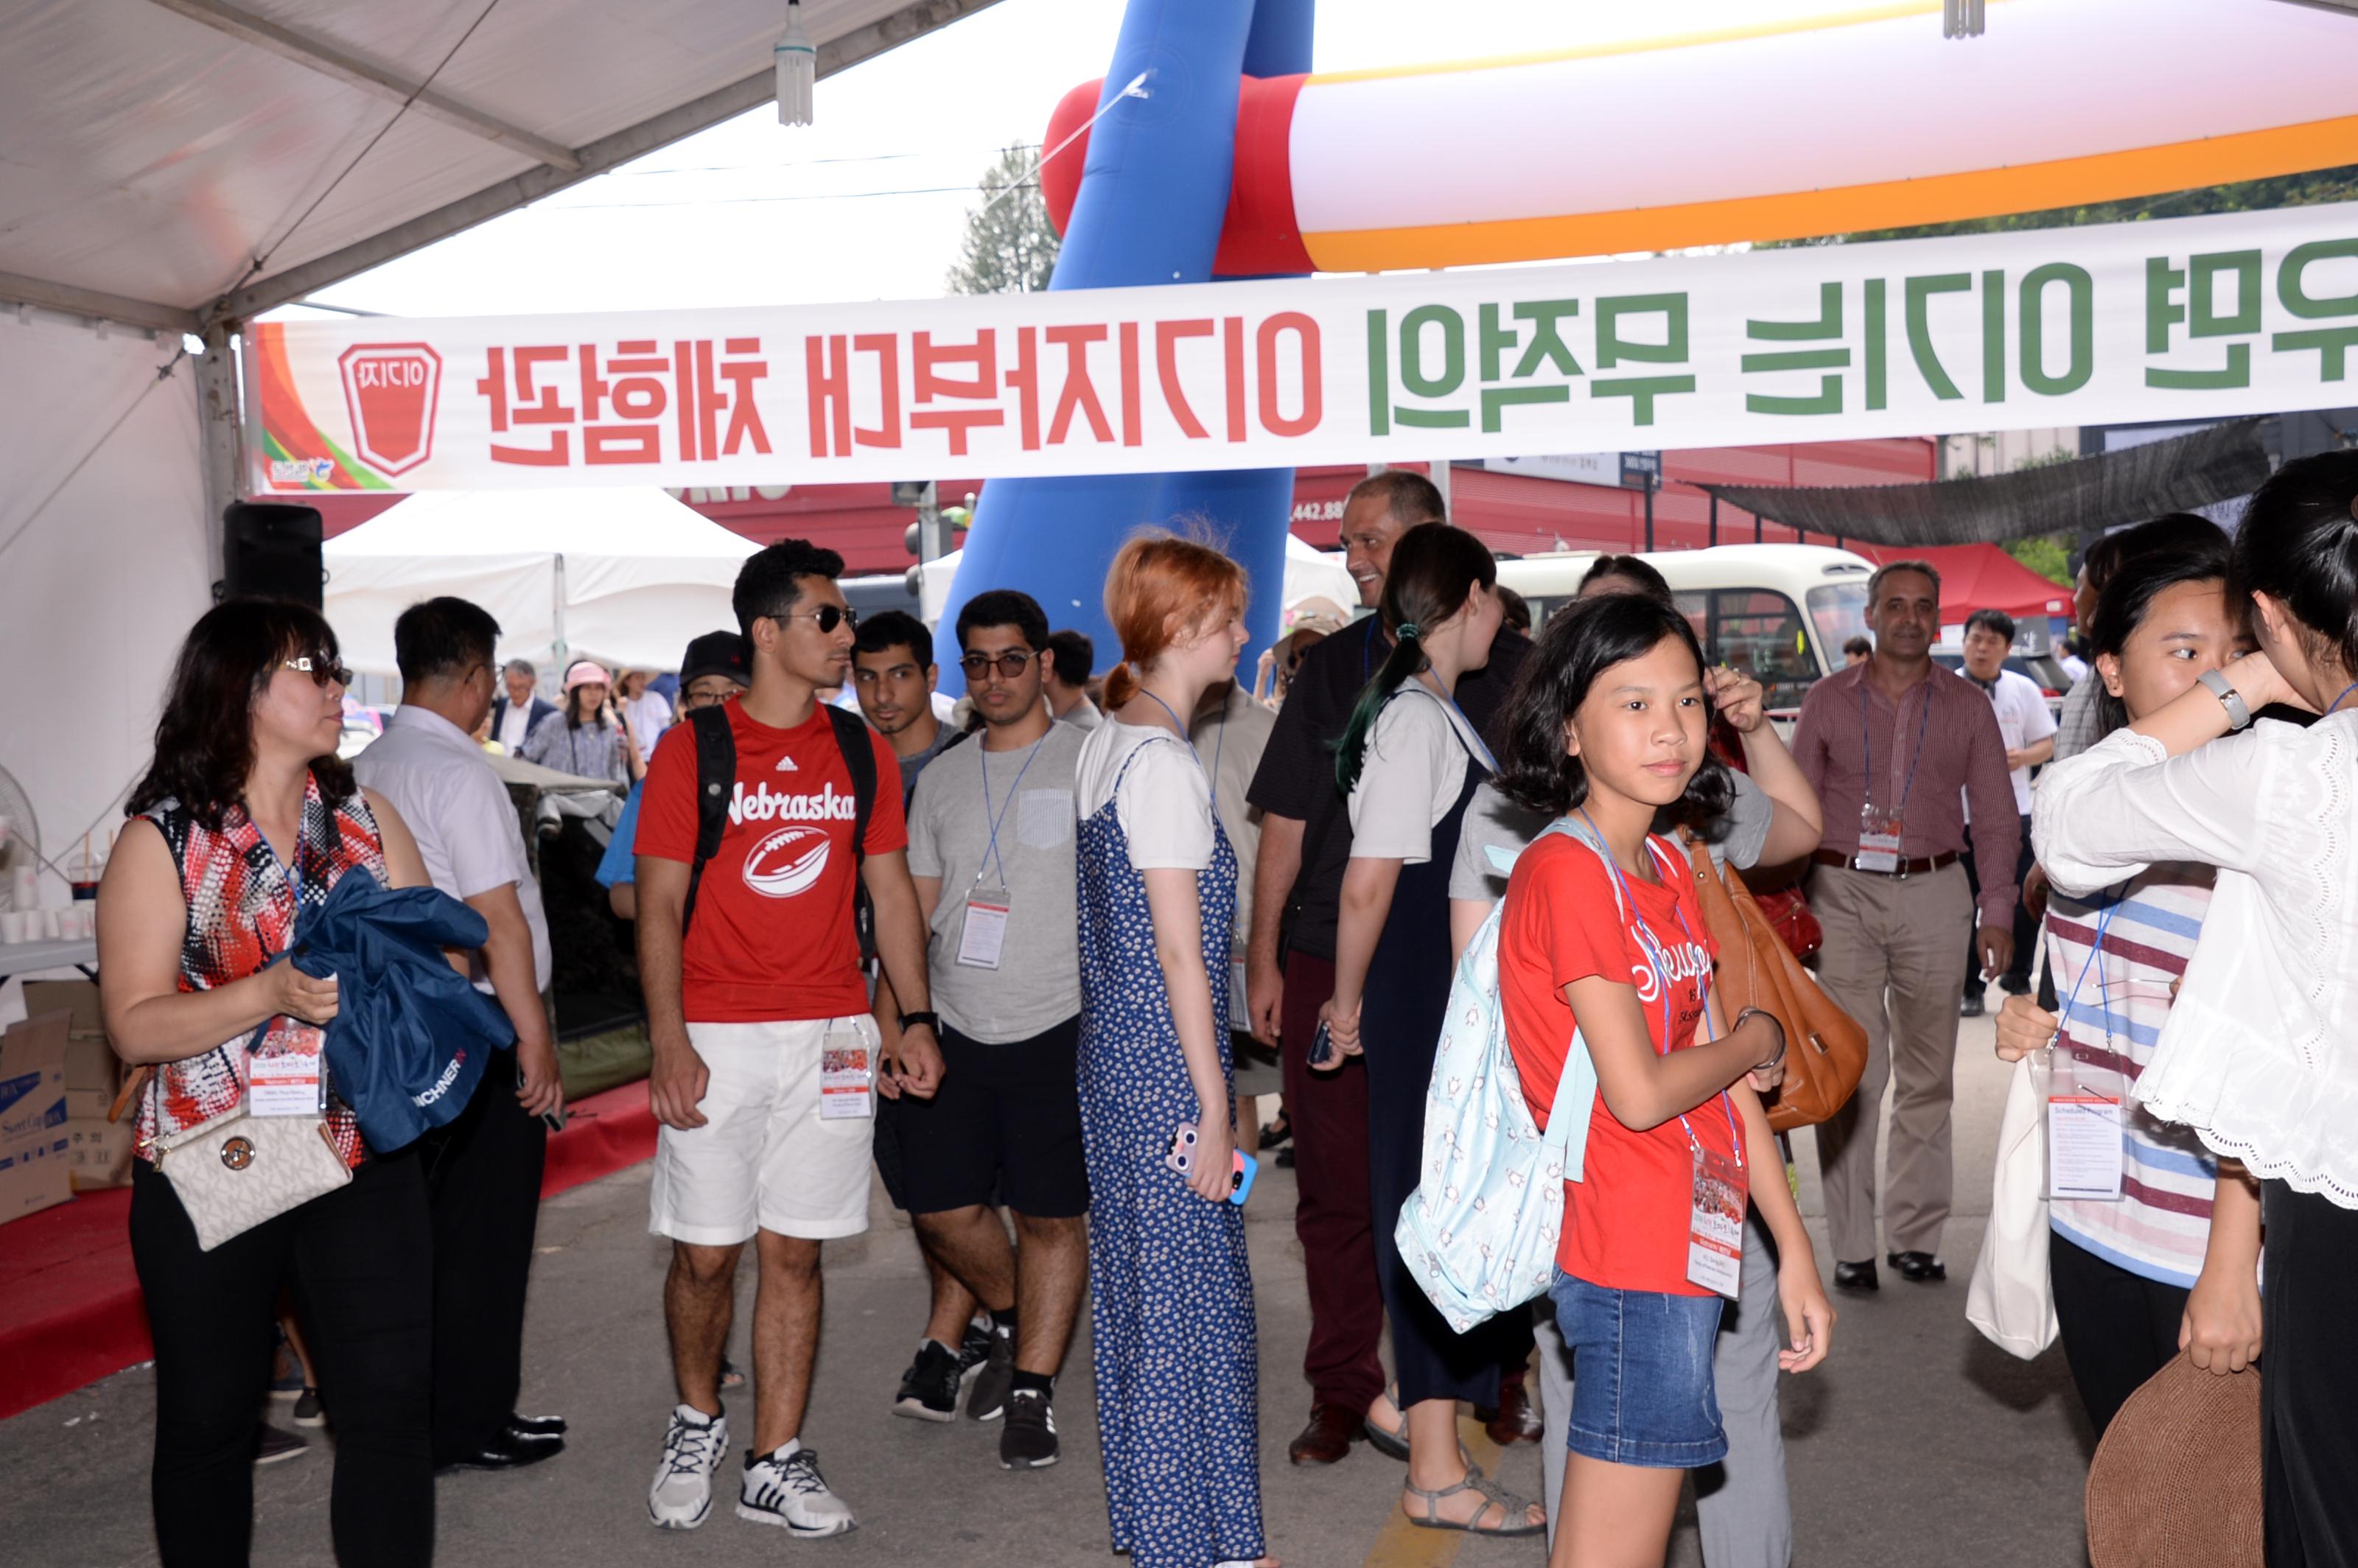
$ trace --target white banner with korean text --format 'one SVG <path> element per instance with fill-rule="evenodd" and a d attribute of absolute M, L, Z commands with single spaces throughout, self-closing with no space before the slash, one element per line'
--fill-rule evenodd
<path fill-rule="evenodd" d="M 2358 402 L 2348 362 L 2358 343 L 2358 203 L 2106 226 L 1532 267 L 832 305 L 477 319 L 289 321 L 254 328 L 247 355 L 248 448 L 255 492 L 604 484 L 707 486 L 1247 468 L 1640 450 L 2238 416 Z"/>

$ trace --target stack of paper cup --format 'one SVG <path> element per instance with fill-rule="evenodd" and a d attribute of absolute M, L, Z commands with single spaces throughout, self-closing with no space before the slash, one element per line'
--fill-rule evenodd
<path fill-rule="evenodd" d="M 20 866 L 13 872 L 10 882 L 12 908 L 22 911 L 33 911 L 39 905 L 38 871 L 31 866 Z"/>
<path fill-rule="evenodd" d="M 29 913 L 12 909 L 0 914 L 0 943 L 17 944 L 30 940 L 27 927 Z"/>

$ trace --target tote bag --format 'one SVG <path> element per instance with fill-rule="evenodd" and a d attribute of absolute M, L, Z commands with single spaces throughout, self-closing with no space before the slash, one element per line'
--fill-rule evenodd
<path fill-rule="evenodd" d="M 2016 1062 L 1999 1133 L 1989 1221 L 1970 1282 L 1966 1311 L 1969 1322 L 1990 1341 L 2018 1358 L 2032 1359 L 2052 1344 L 2059 1333 L 2050 1271 L 2049 1204 L 2046 1195 L 2045 1107 L 2047 1077 L 2044 1049 Z M 2031 993 L 2036 995 L 2039 985 L 2034 974 Z M 2043 942 L 2039 969 L 2045 968 Z"/>

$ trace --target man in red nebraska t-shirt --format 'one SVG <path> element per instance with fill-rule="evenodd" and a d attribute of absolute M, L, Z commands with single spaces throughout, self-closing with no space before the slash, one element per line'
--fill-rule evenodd
<path fill-rule="evenodd" d="M 873 1119 L 870 1088 L 931 1098 L 942 1072 L 927 989 L 925 934 L 909 872 L 897 762 L 884 739 L 860 727 L 878 782 L 860 862 L 854 780 L 817 690 L 841 685 L 849 672 L 855 624 L 835 580 L 844 565 L 837 553 L 789 539 L 755 553 L 740 570 L 732 600 L 751 653 L 752 688 L 727 705 L 737 773 L 720 846 L 698 880 L 692 924 L 685 918 L 698 826 L 698 761 L 693 725 L 678 724 L 659 743 L 645 781 L 635 842 L 639 960 L 653 1048 L 649 1098 L 660 1123 L 650 1228 L 675 1242 L 664 1302 L 679 1395 L 648 1503 L 659 1527 L 695 1529 L 710 1510 L 712 1473 L 728 1444 L 718 1386 L 741 1247 L 755 1237 L 761 1280 L 754 1332 L 755 1427 L 736 1512 L 808 1538 L 843 1533 L 856 1522 L 799 1442 L 821 1321 L 820 1242 L 865 1231 Z M 873 903 L 878 954 L 904 1011 L 896 1062 L 883 1062 L 861 970 L 854 918 L 856 878 Z"/>

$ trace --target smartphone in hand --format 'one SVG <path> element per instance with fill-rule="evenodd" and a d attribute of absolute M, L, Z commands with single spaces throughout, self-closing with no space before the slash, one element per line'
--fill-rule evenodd
<path fill-rule="evenodd" d="M 1199 1135 L 1197 1124 L 1183 1121 L 1174 1132 L 1163 1162 L 1169 1169 L 1184 1177 L 1191 1173 Z M 1245 1155 L 1241 1150 L 1232 1149 L 1231 1191 L 1228 1202 L 1241 1206 L 1249 1196 L 1259 1169 L 1258 1162 Z"/>
<path fill-rule="evenodd" d="M 1307 1058 L 1307 1065 L 1314 1069 L 1321 1069 L 1333 1065 L 1337 1054 L 1328 1025 L 1322 1018 L 1313 1037 Z"/>

